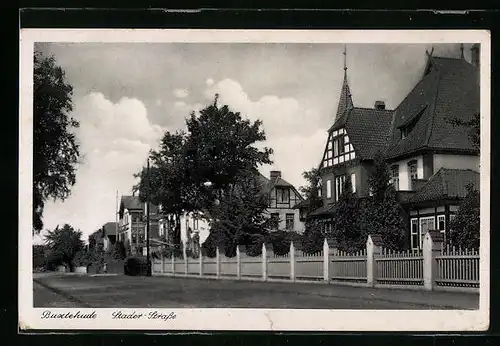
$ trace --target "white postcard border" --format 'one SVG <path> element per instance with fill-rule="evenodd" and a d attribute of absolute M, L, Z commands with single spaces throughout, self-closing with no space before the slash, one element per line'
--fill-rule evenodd
<path fill-rule="evenodd" d="M 490 55 L 490 33 L 484 30 L 301 30 L 199 30 L 181 29 L 177 30 L 115 29 L 22 29 L 20 36 L 20 58 L 19 179 L 19 304 L 19 327 L 27 331 L 32 329 L 113 330 L 233 330 L 314 331 L 475 331 L 486 330 L 489 325 L 489 293 L 490 171 L 490 81 L 491 76 Z M 329 310 L 303 309 L 102 309 L 49 309 L 54 313 L 96 313 L 95 319 L 42 319 L 43 312 L 48 309 L 33 307 L 32 249 L 32 194 L 33 92 L 33 46 L 35 42 L 226 42 L 338 43 L 481 43 L 481 131 L 480 186 L 481 192 L 480 305 L 479 310 L 470 311 L 452 310 Z M 127 313 L 135 312 L 144 314 L 144 318 L 133 320 L 117 320 L 112 318 L 112 313 L 118 310 Z M 165 314 L 174 313 L 177 317 L 166 321 L 148 319 L 147 314 L 152 311 L 160 311 Z"/>

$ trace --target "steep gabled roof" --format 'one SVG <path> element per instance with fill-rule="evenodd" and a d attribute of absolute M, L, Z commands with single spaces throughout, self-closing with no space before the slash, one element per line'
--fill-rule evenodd
<path fill-rule="evenodd" d="M 422 186 L 412 197 L 407 200 L 407 203 L 412 204 L 427 201 L 446 199 L 454 199 L 466 197 L 467 191 L 466 186 L 471 183 L 477 190 L 479 187 L 479 173 L 470 169 L 466 170 L 442 168 L 432 176 L 427 183 Z"/>
<path fill-rule="evenodd" d="M 424 75 L 414 88 L 394 111 L 394 118 L 391 140 L 387 153 L 388 158 L 393 158 L 411 153 L 426 148 L 440 150 L 451 150 L 475 153 L 473 145 L 468 135 L 469 129 L 459 126 L 454 126 L 451 122 L 455 117 L 465 121 L 472 119 L 475 113 L 479 112 L 479 69 L 463 59 L 436 57 L 429 56 Z M 414 127 L 404 140 L 401 136 L 401 129 L 409 125 Z"/>
<path fill-rule="evenodd" d="M 345 127 L 347 133 L 357 155 L 362 159 L 373 159 L 378 150 L 385 151 L 390 138 L 393 110 L 384 110 L 354 107 L 349 113 Z"/>
<path fill-rule="evenodd" d="M 141 202 L 138 196 L 122 196 L 121 199 L 121 205 L 123 205 L 123 208 L 130 210 L 143 210 L 145 204 Z"/>
<path fill-rule="evenodd" d="M 280 177 L 279 176 L 274 179 L 269 179 L 260 173 L 258 173 L 258 179 L 262 184 L 264 193 L 269 193 L 273 188 L 278 187 L 288 187 L 292 189 L 299 197 L 302 201 L 304 199 L 295 187 L 295 186 L 287 181 Z"/>
<path fill-rule="evenodd" d="M 124 208 L 125 209 L 135 211 L 145 211 L 145 207 L 146 203 L 142 202 L 141 201 L 139 197 L 140 196 L 122 196 L 121 198 L 120 209 L 120 214 L 123 213 Z M 157 214 L 158 212 L 158 206 L 151 203 L 150 204 L 150 208 L 151 210 L 150 214 Z"/>
<path fill-rule="evenodd" d="M 116 232 L 116 222 L 107 222 L 107 223 L 103 225 L 102 229 L 104 230 L 104 235 L 114 235 Z"/>

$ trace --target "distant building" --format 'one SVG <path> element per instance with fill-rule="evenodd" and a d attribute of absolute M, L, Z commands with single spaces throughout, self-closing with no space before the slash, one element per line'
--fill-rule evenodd
<path fill-rule="evenodd" d="M 112 246 L 116 240 L 116 222 L 109 222 L 104 224 L 100 229 L 89 235 L 88 244 L 90 250 L 91 250 L 99 246 L 105 251 L 110 251 Z"/>
<path fill-rule="evenodd" d="M 147 205 L 146 203 L 140 201 L 139 196 L 122 196 L 120 202 L 118 214 L 119 218 L 118 229 L 118 240 L 129 244 L 132 251 L 132 253 L 145 253 L 146 249 Z M 158 207 L 150 203 L 150 233 L 151 247 L 154 247 L 160 239 L 159 230 L 159 221 L 160 217 L 158 213 Z"/>
<path fill-rule="evenodd" d="M 468 137 L 470 129 L 451 124 L 453 119 L 470 120 L 479 112 L 479 46 L 474 44 L 471 63 L 462 58 L 445 58 L 428 55 L 427 64 L 421 79 L 412 90 L 394 110 L 387 110 L 383 101 L 376 101 L 373 108 L 355 107 L 348 83 L 346 66 L 344 70 L 344 79 L 336 115 L 328 132 L 328 137 L 320 167 L 321 181 L 318 187 L 318 195 L 322 197 L 324 205 L 310 213 L 306 217 L 322 220 L 326 229 L 332 228 L 336 214 L 335 207 L 346 180 L 350 179 L 355 194 L 359 198 L 367 198 L 370 194 L 368 180 L 373 164 L 373 159 L 377 151 L 383 152 L 390 167 L 391 182 L 398 194 L 398 198 L 408 217 L 407 239 L 409 249 L 419 249 L 422 245 L 422 239 L 428 231 L 438 229 L 445 234 L 461 199 L 465 194 L 465 185 L 469 183 L 479 187 L 479 152 Z"/>

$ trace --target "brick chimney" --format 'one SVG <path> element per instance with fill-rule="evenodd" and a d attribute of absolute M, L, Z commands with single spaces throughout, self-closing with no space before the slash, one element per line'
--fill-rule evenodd
<path fill-rule="evenodd" d="M 385 102 L 383 101 L 376 101 L 374 105 L 374 108 L 378 110 L 385 110 Z"/>
<path fill-rule="evenodd" d="M 477 43 L 473 45 L 471 49 L 471 64 L 477 67 L 481 66 L 480 65 L 480 45 Z"/>
<path fill-rule="evenodd" d="M 276 180 L 277 178 L 281 178 L 281 171 L 277 171 L 275 170 L 270 172 L 270 179 L 272 180 Z"/>

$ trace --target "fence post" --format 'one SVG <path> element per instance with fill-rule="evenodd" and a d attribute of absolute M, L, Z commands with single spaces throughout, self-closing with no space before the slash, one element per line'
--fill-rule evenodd
<path fill-rule="evenodd" d="M 199 276 L 203 276 L 203 254 L 201 250 L 199 252 Z"/>
<path fill-rule="evenodd" d="M 237 259 L 236 267 L 236 271 L 237 279 L 240 280 L 241 278 L 241 253 L 242 249 L 241 245 L 237 245 L 236 252 L 236 261 Z"/>
<path fill-rule="evenodd" d="M 376 263 L 375 256 L 381 254 L 382 238 L 378 235 L 368 235 L 366 244 L 367 258 L 367 284 L 372 287 L 376 285 Z"/>
<path fill-rule="evenodd" d="M 291 281 L 295 281 L 295 247 L 293 241 L 291 241 L 290 244 L 289 256 L 290 260 L 290 279 Z"/>
<path fill-rule="evenodd" d="M 268 274 L 267 269 L 267 264 L 268 260 L 267 259 L 268 248 L 266 245 L 266 243 L 263 243 L 262 246 L 262 280 L 266 282 Z"/>
<path fill-rule="evenodd" d="M 174 252 L 172 252 L 171 257 L 171 265 L 172 273 L 175 277 L 175 256 Z"/>
<path fill-rule="evenodd" d="M 438 272 L 438 266 L 437 261 L 435 257 L 440 254 L 441 248 L 443 241 L 443 234 L 439 231 L 433 231 L 435 230 L 427 232 L 424 238 L 423 245 L 423 268 L 424 288 L 427 290 L 433 290 L 437 276 Z"/>
<path fill-rule="evenodd" d="M 164 254 L 165 253 L 161 252 L 161 259 L 160 257 L 161 266 L 160 273 L 163 273 L 164 271 L 164 265 L 165 261 Z"/>
<path fill-rule="evenodd" d="M 331 279 L 334 275 L 335 271 L 333 259 L 331 257 L 335 255 L 336 255 L 338 244 L 336 238 L 332 237 L 327 237 L 325 240 L 327 244 L 328 248 L 328 256 L 326 260 L 328 261 L 328 281 L 332 280 Z"/>
<path fill-rule="evenodd" d="M 220 266 L 221 261 L 220 254 L 220 246 L 217 246 L 216 249 L 216 277 L 219 278 L 220 278 L 221 264 Z"/>
<path fill-rule="evenodd" d="M 184 243 L 183 246 L 183 251 L 184 269 L 184 273 L 186 277 L 188 273 L 188 260 L 186 248 L 186 243 Z"/>
<path fill-rule="evenodd" d="M 326 283 L 328 283 L 330 278 L 329 267 L 329 245 L 326 238 L 324 239 L 323 248 L 323 281 Z"/>

